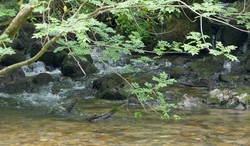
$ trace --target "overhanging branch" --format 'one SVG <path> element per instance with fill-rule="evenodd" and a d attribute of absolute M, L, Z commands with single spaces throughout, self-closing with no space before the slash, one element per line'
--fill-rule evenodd
<path fill-rule="evenodd" d="M 61 34 L 59 34 L 47 42 L 39 52 L 33 57 L 27 60 L 14 64 L 4 68 L 5 69 L 0 70 L 0 75 L 3 75 L 12 70 L 15 69 L 22 67 L 22 66 L 30 64 L 38 59 L 46 52 L 49 47 L 50 46 L 58 40 L 61 36 Z"/>

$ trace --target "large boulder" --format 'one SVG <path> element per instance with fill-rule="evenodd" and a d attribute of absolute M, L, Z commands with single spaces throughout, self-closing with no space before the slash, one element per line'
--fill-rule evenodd
<path fill-rule="evenodd" d="M 20 62 L 25 61 L 25 55 L 21 52 L 17 50 L 15 50 L 15 54 L 9 55 L 5 55 L 1 58 L 0 63 L 2 66 L 7 66 Z"/>
<path fill-rule="evenodd" d="M 184 18 L 174 18 L 166 19 L 163 25 L 159 26 L 161 30 L 159 31 L 164 32 L 168 32 L 158 36 L 159 39 L 165 40 L 169 42 L 177 41 L 182 42 L 185 40 L 185 37 L 189 32 L 194 31 L 198 31 L 199 29 L 199 27 L 197 23 L 193 23 L 189 21 L 186 17 L 182 17 Z"/>
<path fill-rule="evenodd" d="M 238 48 L 244 44 L 242 43 L 245 43 L 246 42 L 248 38 L 248 34 L 246 32 L 242 32 L 235 29 L 231 27 L 227 26 L 223 26 L 221 30 L 221 35 L 219 39 L 219 41 L 221 41 L 225 46 L 234 45 L 238 47 Z"/>
<path fill-rule="evenodd" d="M 49 82 L 53 82 L 54 80 L 52 76 L 50 74 L 46 73 L 42 73 L 40 74 L 39 74 L 33 78 L 32 82 L 39 85 L 45 85 L 49 83 Z"/>
<path fill-rule="evenodd" d="M 122 100 L 127 99 L 127 98 L 126 94 L 123 94 L 125 89 L 122 88 L 124 88 L 126 83 L 125 82 L 123 79 L 114 73 L 112 74 L 106 75 L 97 79 L 93 81 L 93 88 L 97 90 L 97 98 L 105 99 L 116 100 Z"/>
<path fill-rule="evenodd" d="M 97 90 L 97 98 L 115 100 L 122 100 L 127 99 L 131 97 L 131 89 L 129 86 L 121 77 L 114 73 L 113 73 L 101 77 L 93 81 L 93 88 Z M 153 81 L 152 78 L 153 74 L 147 73 L 143 73 L 141 72 L 137 74 L 132 74 L 128 73 L 126 74 L 122 74 L 123 77 L 129 80 L 129 82 L 137 82 L 141 87 L 145 87 L 145 84 L 146 82 L 151 83 L 156 83 L 156 81 Z"/>
<path fill-rule="evenodd" d="M 86 74 L 92 74 L 98 72 L 98 70 L 89 60 L 83 61 L 81 59 L 77 58 L 77 62 L 73 57 L 69 56 L 65 58 L 62 63 L 61 67 L 61 71 L 63 75 L 67 76 L 76 77 L 80 77 L 84 76 L 84 74 L 82 70 L 83 69 Z M 80 64 L 81 68 L 79 66 Z"/>
<path fill-rule="evenodd" d="M 224 59 L 217 56 L 216 57 L 210 56 L 212 57 L 208 57 L 200 59 L 199 59 L 195 61 L 190 64 L 190 68 L 193 73 L 197 74 L 201 77 L 206 77 L 213 74 L 221 72 L 223 69 Z"/>
<path fill-rule="evenodd" d="M 21 27 L 17 36 L 13 41 L 11 44 L 11 47 L 14 49 L 21 51 L 25 50 L 25 51 L 30 48 L 31 44 L 36 40 L 32 38 L 33 34 L 35 30 L 35 28 L 34 24 L 28 23 L 23 23 Z"/>
<path fill-rule="evenodd" d="M 50 46 L 46 52 L 38 59 L 38 61 L 42 61 L 47 66 L 53 66 L 55 68 L 60 67 L 62 63 L 62 62 L 67 55 L 67 52 L 62 51 L 55 53 L 52 51 L 58 46 L 55 44 L 51 46 Z M 42 48 L 42 46 L 41 42 L 37 40 L 38 41 L 36 41 L 31 45 L 30 50 L 29 52 L 31 57 L 35 56 Z"/>
<path fill-rule="evenodd" d="M 230 84 L 233 85 L 250 85 L 250 75 L 246 74 L 220 74 L 219 77 L 219 81 L 224 82 L 228 85 Z"/>
<path fill-rule="evenodd" d="M 8 94 L 16 93 L 20 93 L 25 91 L 26 92 L 30 92 L 31 88 L 29 83 L 27 81 L 24 72 L 20 69 L 15 70 L 11 71 L 4 75 L 0 77 L 0 92 L 5 93 L 10 93 Z"/>

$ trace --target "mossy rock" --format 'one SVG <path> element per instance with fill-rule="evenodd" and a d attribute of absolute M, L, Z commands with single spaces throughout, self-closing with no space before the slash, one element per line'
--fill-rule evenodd
<path fill-rule="evenodd" d="M 250 72 L 250 59 L 248 59 L 245 64 L 244 66 L 247 71 Z"/>
<path fill-rule="evenodd" d="M 17 93 L 30 92 L 31 90 L 31 89 L 30 85 L 25 76 L 25 73 L 20 69 L 15 69 L 17 70 L 13 70 L 4 75 L 0 79 L 0 92 L 5 93 L 14 94 L 12 93 Z"/>
<path fill-rule="evenodd" d="M 182 77 L 188 75 L 189 71 L 188 73 L 187 69 L 183 68 L 176 68 L 178 67 L 174 68 L 163 67 L 161 70 L 165 72 L 170 75 L 171 78 L 173 78 L 177 79 Z"/>
<path fill-rule="evenodd" d="M 238 75 L 225 74 L 221 74 L 220 76 L 219 74 L 219 80 L 223 82 L 235 82 L 239 80 L 240 80 L 240 76 Z"/>
<path fill-rule="evenodd" d="M 197 72 L 200 76 L 201 77 L 205 77 L 212 74 L 217 73 L 223 70 L 223 59 L 222 59 L 219 57 L 205 57 L 207 58 L 199 59 L 191 63 L 190 66 L 191 70 Z"/>
<path fill-rule="evenodd" d="M 67 52 L 63 51 L 58 52 L 56 53 L 54 58 L 52 62 L 53 67 L 55 67 L 56 68 L 61 66 L 63 61 L 65 58 L 66 56 L 67 58 Z"/>
<path fill-rule="evenodd" d="M 54 80 L 52 76 L 50 74 L 46 73 L 42 73 L 40 74 L 39 74 L 33 78 L 32 82 L 39 85 L 45 85 L 49 83 L 49 82 L 53 82 Z"/>
<path fill-rule="evenodd" d="M 3 55 L 5 56 L 1 57 L 0 64 L 4 66 L 7 66 L 17 63 L 24 61 L 25 61 L 25 55 L 21 52 L 17 50 L 15 50 L 15 54 L 9 55 Z"/>
<path fill-rule="evenodd" d="M 93 81 L 93 88 L 98 90 L 97 97 L 97 98 L 113 100 L 120 100 L 127 99 L 127 96 L 123 94 L 125 92 L 119 92 L 126 89 L 122 89 L 125 85 L 125 81 L 120 77 L 116 74 L 114 73 L 112 74 L 106 75 L 99 78 Z"/>
<path fill-rule="evenodd" d="M 63 75 L 73 77 L 83 77 L 84 75 L 83 71 L 81 69 L 78 65 L 78 64 L 74 58 L 73 58 L 69 56 L 65 58 L 62 63 L 61 67 L 61 71 Z M 77 60 L 84 71 L 87 75 L 90 74 L 97 73 L 98 71 L 98 69 L 92 64 L 91 63 L 91 62 L 87 60 L 85 61 L 80 60 L 82 59 L 77 58 Z"/>
<path fill-rule="evenodd" d="M 128 98 L 131 94 L 131 90 L 130 88 L 127 84 L 121 77 L 114 73 L 108 75 L 106 75 L 99 78 L 93 81 L 93 88 L 97 90 L 97 98 L 113 100 L 123 100 Z M 153 75 L 149 73 L 140 73 L 138 74 L 122 74 L 122 76 L 126 78 L 129 82 L 136 82 L 142 87 L 144 87 L 145 82 L 154 83 L 156 82 L 152 80 L 152 77 Z"/>

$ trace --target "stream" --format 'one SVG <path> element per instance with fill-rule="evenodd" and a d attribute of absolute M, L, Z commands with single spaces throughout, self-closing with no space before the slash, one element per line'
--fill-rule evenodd
<path fill-rule="evenodd" d="M 250 111 L 245 111 L 225 109 L 205 108 L 201 110 L 175 110 L 171 112 L 178 115 L 182 118 L 179 120 L 164 120 L 157 114 L 152 111 L 144 112 L 142 117 L 134 117 L 134 112 L 144 110 L 140 105 L 131 105 L 115 114 L 110 119 L 89 123 L 82 120 L 93 114 L 101 114 L 119 105 L 124 101 L 113 101 L 98 99 L 92 96 L 86 96 L 80 99 L 70 114 L 65 114 L 65 109 L 70 100 L 69 96 L 73 96 L 76 91 L 84 91 L 88 92 L 89 85 L 93 77 L 84 80 L 84 84 L 81 80 L 74 80 L 63 77 L 58 69 L 49 72 L 57 79 L 57 83 L 52 83 L 46 86 L 41 86 L 37 92 L 31 93 L 12 94 L 12 95 L 0 93 L 0 146 L 17 146 L 21 145 L 26 146 L 39 145 L 54 146 L 85 145 L 97 146 L 102 145 L 144 145 L 189 146 L 231 146 L 244 146 L 250 144 Z M 27 79 L 46 70 L 41 62 L 33 64 L 32 70 L 26 67 L 22 68 L 26 72 Z M 108 72 L 104 70 L 105 66 L 99 66 L 103 71 L 98 74 L 104 74 Z M 224 68 L 230 69 L 230 64 L 226 63 Z M 121 67 L 114 67 L 119 71 L 125 69 Z"/>
<path fill-rule="evenodd" d="M 158 115 L 151 113 L 137 118 L 133 117 L 133 112 L 137 107 L 122 110 L 109 119 L 92 123 L 83 122 L 81 119 L 87 115 L 80 115 L 75 112 L 69 116 L 64 116 L 52 115 L 39 111 L 39 109 L 29 108 L 4 107 L 0 105 L 0 134 L 0 146 L 10 146 L 23 145 L 27 146 L 34 145 L 50 145 L 57 146 L 80 145 L 144 145 L 164 145 L 169 146 L 173 145 L 196 146 L 215 146 L 219 145 L 226 146 L 244 146 L 249 144 L 250 140 L 250 112 L 224 109 L 207 109 L 203 111 L 178 111 L 177 113 L 181 116 L 182 120 L 161 120 Z M 80 100 L 76 107 L 77 109 L 81 108 L 86 113 L 99 113 L 105 111 L 118 104 L 116 101 L 108 101 L 92 99 L 87 99 L 83 100 Z"/>

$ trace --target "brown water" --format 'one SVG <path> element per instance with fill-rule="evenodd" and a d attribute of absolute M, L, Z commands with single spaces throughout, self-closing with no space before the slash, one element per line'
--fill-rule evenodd
<path fill-rule="evenodd" d="M 44 146 L 42 145 L 51 146 L 91 145 L 95 146 L 104 145 L 150 145 L 159 146 L 163 145 L 170 146 L 218 146 L 231 146 L 229 145 L 241 146 L 250 145 L 250 111 L 240 111 L 224 109 L 209 109 L 202 111 L 182 111 L 178 112 L 182 119 L 178 121 L 170 120 L 162 120 L 153 114 L 146 114 L 145 116 L 137 118 L 133 117 L 133 114 L 135 107 L 131 107 L 129 111 L 125 109 L 114 115 L 112 119 L 90 123 L 82 122 L 81 119 L 87 116 L 87 113 L 100 113 L 106 111 L 117 104 L 117 102 L 111 102 L 95 100 L 91 99 L 92 100 L 83 100 L 77 105 L 75 110 L 77 114 L 70 116 L 51 115 L 45 112 L 40 111 L 36 108 L 32 108 L 0 107 L 0 146 L 30 146 L 35 145 Z M 85 112 L 82 116 L 79 113 L 80 109 Z"/>

